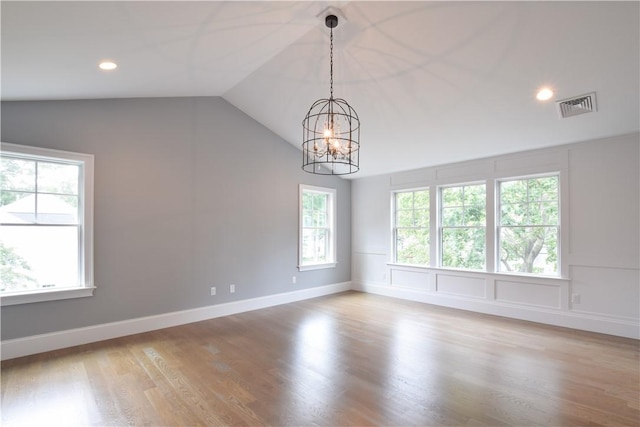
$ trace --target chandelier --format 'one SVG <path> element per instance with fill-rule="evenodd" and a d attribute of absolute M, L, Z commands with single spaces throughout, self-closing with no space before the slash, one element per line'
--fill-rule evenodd
<path fill-rule="evenodd" d="M 333 29 L 338 25 L 338 18 L 334 15 L 328 15 L 325 19 L 326 26 L 330 28 L 330 98 L 317 100 L 313 103 L 302 123 L 303 127 L 303 142 L 302 146 L 303 158 L 303 170 L 310 173 L 325 175 L 344 175 L 354 173 L 359 170 L 359 153 L 360 123 L 357 113 L 343 98 L 334 98 L 333 93 Z"/>

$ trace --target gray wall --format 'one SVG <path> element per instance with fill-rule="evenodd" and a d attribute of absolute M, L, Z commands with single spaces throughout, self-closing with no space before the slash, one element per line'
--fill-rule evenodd
<path fill-rule="evenodd" d="M 95 297 L 3 307 L 1 313 L 2 335 L 3 340 L 135 318 L 349 281 L 351 273 L 350 222 L 351 182 L 340 178 L 310 175 L 301 170 L 301 152 L 222 99 L 216 97 L 176 98 L 25 102 L 2 102 L 1 139 L 5 142 L 95 154 Z M 298 187 L 300 183 L 336 188 L 338 201 L 338 268 L 303 272 L 297 272 L 298 232 Z M 210 286 L 218 286 L 218 296 L 209 296 Z M 236 294 L 228 294 L 229 283 L 236 283 Z M 297 276 L 297 284 L 292 284 L 292 275 Z"/>

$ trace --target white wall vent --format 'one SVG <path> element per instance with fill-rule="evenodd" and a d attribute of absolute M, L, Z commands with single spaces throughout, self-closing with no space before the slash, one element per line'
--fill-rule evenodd
<path fill-rule="evenodd" d="M 557 110 L 560 118 L 565 118 L 578 115 L 597 111 L 596 97 L 596 93 L 592 92 L 587 94 L 562 100 L 556 101 Z"/>

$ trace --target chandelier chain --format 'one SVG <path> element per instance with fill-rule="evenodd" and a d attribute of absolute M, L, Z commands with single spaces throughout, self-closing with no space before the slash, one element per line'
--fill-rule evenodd
<path fill-rule="evenodd" d="M 330 28 L 330 99 L 333 99 L 333 28 Z"/>

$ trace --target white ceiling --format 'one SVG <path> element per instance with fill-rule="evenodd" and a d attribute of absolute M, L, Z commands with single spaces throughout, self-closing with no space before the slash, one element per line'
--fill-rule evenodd
<path fill-rule="evenodd" d="M 340 8 L 343 18 L 334 32 L 334 96 L 347 99 L 361 119 L 361 171 L 349 178 L 355 178 L 639 131 L 640 2 L 507 2 L 339 1 L 335 2 L 231 1 L 57 2 L 1 1 L 1 94 L 3 100 L 23 100 L 195 96 L 220 96 L 298 148 L 302 142 L 301 122 L 314 100 L 329 97 L 329 34 L 322 12 L 328 5 Z M 598 112 L 560 120 L 557 115 L 554 100 L 585 94 L 597 91 Z M 535 99 L 536 89 L 546 84 L 555 89 L 554 99 L 543 104 Z M 120 65 L 112 72 L 99 71 L 97 63 L 110 58 Z"/>

